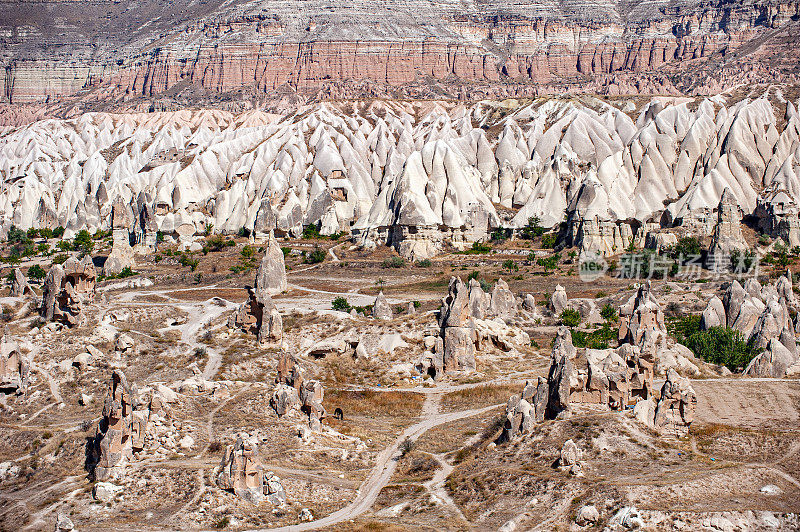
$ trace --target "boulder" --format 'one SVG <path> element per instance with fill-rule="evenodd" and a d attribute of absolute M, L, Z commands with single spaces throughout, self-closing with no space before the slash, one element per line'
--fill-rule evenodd
<path fill-rule="evenodd" d="M 111 503 L 117 496 L 119 494 L 123 492 L 123 487 L 107 482 L 96 482 L 93 486 L 92 490 L 93 498 L 99 502 L 104 503 Z"/>

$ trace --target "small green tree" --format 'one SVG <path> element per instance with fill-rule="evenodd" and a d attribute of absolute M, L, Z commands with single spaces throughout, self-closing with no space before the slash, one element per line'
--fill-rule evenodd
<path fill-rule="evenodd" d="M 510 273 L 511 272 L 515 272 L 519 270 L 519 268 L 517 264 L 514 260 L 510 259 L 507 260 L 506 260 L 502 263 L 502 267 Z"/>
<path fill-rule="evenodd" d="M 539 258 L 536 260 L 536 264 L 543 268 L 545 271 L 547 273 L 557 268 L 558 264 L 560 260 L 560 254 L 556 254 L 546 257 Z"/>
<path fill-rule="evenodd" d="M 40 265 L 36 264 L 28 268 L 27 274 L 30 279 L 35 280 L 40 280 L 45 278 L 46 274 L 45 270 L 40 266 Z"/>
<path fill-rule="evenodd" d="M 86 255 L 91 253 L 94 247 L 94 241 L 91 234 L 87 230 L 83 229 L 75 236 L 73 243 L 73 249 L 76 251 L 80 251 L 82 255 Z"/>
<path fill-rule="evenodd" d="M 557 241 L 557 233 L 549 233 L 542 236 L 542 248 L 549 249 L 555 248 Z"/>

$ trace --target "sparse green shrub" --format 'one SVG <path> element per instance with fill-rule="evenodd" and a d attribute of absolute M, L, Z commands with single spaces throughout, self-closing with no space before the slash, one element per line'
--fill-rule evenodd
<path fill-rule="evenodd" d="M 326 256 L 326 251 L 317 246 L 309 253 L 303 252 L 304 258 L 303 262 L 307 264 L 315 264 L 320 263 L 324 261 Z"/>
<path fill-rule="evenodd" d="M 413 450 L 416 446 L 416 442 L 408 437 L 401 443 L 400 448 L 401 456 L 404 456 Z"/>
<path fill-rule="evenodd" d="M 58 254 L 53 258 L 52 263 L 53 264 L 63 264 L 68 259 L 68 255 L 64 254 Z"/>
<path fill-rule="evenodd" d="M 346 298 L 342 296 L 337 296 L 332 302 L 332 309 L 335 310 L 345 312 L 349 312 L 352 308 Z"/>
<path fill-rule="evenodd" d="M 7 242 L 10 244 L 29 244 L 31 239 L 27 236 L 26 232 L 20 229 L 13 225 L 11 225 L 8 231 L 7 236 Z"/>
<path fill-rule="evenodd" d="M 291 254 L 292 250 L 292 248 L 290 247 L 281 247 L 281 248 L 284 258 L 286 258 Z"/>
<path fill-rule="evenodd" d="M 607 322 L 593 331 L 587 332 L 574 329 L 571 330 L 572 341 L 575 347 L 583 347 L 593 349 L 608 349 L 617 336 L 617 330 L 613 328 Z"/>
<path fill-rule="evenodd" d="M 699 331 L 686 338 L 685 345 L 699 358 L 711 363 L 723 365 L 733 372 L 742 371 L 753 358 L 759 354 L 760 350 L 747 342 L 744 336 L 740 331 L 725 327 L 712 327 L 705 331 Z"/>
<path fill-rule="evenodd" d="M 432 266 L 432 263 L 430 259 L 424 259 L 416 262 L 416 266 L 419 267 L 423 268 L 427 268 Z"/>
<path fill-rule="evenodd" d="M 485 243 L 477 242 L 473 242 L 471 248 L 464 253 L 471 254 L 484 254 L 489 253 L 492 249 L 491 245 Z"/>
<path fill-rule="evenodd" d="M 504 228 L 498 228 L 491 232 L 490 238 L 491 242 L 499 245 L 503 243 L 507 240 L 512 237 L 512 230 Z"/>
<path fill-rule="evenodd" d="M 546 229 L 541 226 L 539 217 L 533 216 L 528 219 L 527 225 L 520 230 L 520 238 L 528 240 L 532 240 L 537 237 L 541 237 L 545 233 Z"/>
<path fill-rule="evenodd" d="M 199 264 L 199 259 L 187 254 L 182 254 L 179 260 L 179 264 L 182 266 L 186 266 L 190 267 L 191 271 L 195 271 Z"/>
<path fill-rule="evenodd" d="M 562 324 L 568 327 L 577 327 L 580 323 L 580 314 L 577 310 L 573 309 L 564 309 L 560 315 L 560 320 Z"/>
<path fill-rule="evenodd" d="M 213 252 L 217 252 L 221 251 L 227 247 L 235 246 L 235 242 L 231 239 L 226 239 L 222 234 L 216 234 L 211 236 L 206 239 L 206 244 L 204 247 Z"/>
<path fill-rule="evenodd" d="M 600 314 L 603 319 L 609 322 L 614 322 L 618 321 L 618 316 L 617 312 L 611 304 L 607 303 L 602 307 Z"/>
<path fill-rule="evenodd" d="M 241 249 L 240 253 L 241 257 L 246 260 L 249 260 L 253 258 L 255 254 L 255 250 L 252 246 L 246 245 Z"/>
<path fill-rule="evenodd" d="M 559 253 L 546 257 L 539 258 L 536 260 L 536 264 L 544 269 L 546 274 L 547 273 L 555 269 L 556 269 L 561 258 Z"/>
<path fill-rule="evenodd" d="M 311 224 L 304 227 L 302 234 L 302 239 L 319 239 L 323 237 L 319 232 L 319 226 L 316 224 Z"/>
<path fill-rule="evenodd" d="M 82 255 L 87 255 L 93 250 L 94 246 L 94 242 L 91 235 L 87 230 L 83 229 L 75 236 L 73 243 L 73 249 L 76 251 L 80 251 Z"/>
<path fill-rule="evenodd" d="M 382 267 L 387 268 L 401 268 L 405 266 L 405 261 L 402 257 L 398 256 L 393 256 L 385 259 L 382 264 Z"/>

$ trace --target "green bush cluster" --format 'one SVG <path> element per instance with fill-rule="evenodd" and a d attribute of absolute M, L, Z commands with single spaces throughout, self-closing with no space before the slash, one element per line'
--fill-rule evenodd
<path fill-rule="evenodd" d="M 310 252 L 308 254 L 304 251 L 302 252 L 303 262 L 307 264 L 315 264 L 320 263 L 324 261 L 326 256 L 326 251 L 317 246 Z"/>
<path fill-rule="evenodd" d="M 691 315 L 668 322 L 668 330 L 675 339 L 687 347 L 699 358 L 710 363 L 723 365 L 733 372 L 742 371 L 752 359 L 760 353 L 760 349 L 749 343 L 740 331 L 725 327 L 712 327 L 704 331 L 700 329 L 700 316 Z"/>
<path fill-rule="evenodd" d="M 383 261 L 382 266 L 384 268 L 401 268 L 405 266 L 405 261 L 402 257 L 398 256 L 394 256 L 387 258 Z"/>

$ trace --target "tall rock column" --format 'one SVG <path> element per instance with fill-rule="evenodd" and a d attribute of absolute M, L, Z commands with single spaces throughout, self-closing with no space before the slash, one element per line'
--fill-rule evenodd
<path fill-rule="evenodd" d="M 120 195 L 115 200 L 112 207 L 112 236 L 113 240 L 112 249 L 103 267 L 103 274 L 107 276 L 119 274 L 125 268 L 135 268 L 135 262 L 133 249 L 130 244 L 130 232 L 134 225 L 134 218 L 132 208 L 124 202 Z"/>
<path fill-rule="evenodd" d="M 282 292 L 287 289 L 287 283 L 284 256 L 282 251 L 275 238 L 273 232 L 270 232 L 265 250 L 265 253 L 258 269 L 254 287 L 257 295 L 266 296 L 274 295 Z"/>
<path fill-rule="evenodd" d="M 463 371 L 474 371 L 476 367 L 475 358 L 475 331 L 471 324 L 468 289 L 460 278 L 452 277 L 449 285 L 448 296 L 443 299 L 439 317 L 440 337 L 437 341 L 437 352 L 442 353 L 443 371 L 448 374 L 457 373 Z"/>

